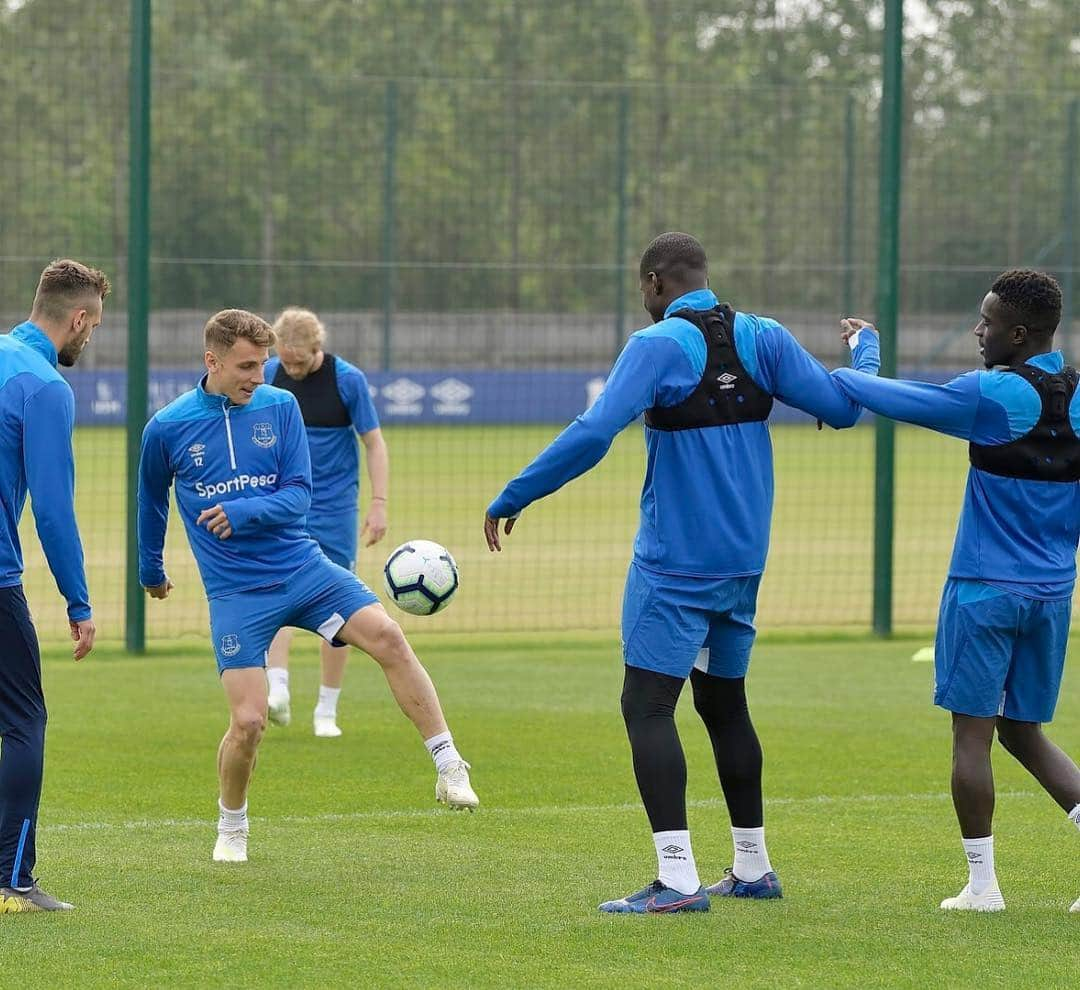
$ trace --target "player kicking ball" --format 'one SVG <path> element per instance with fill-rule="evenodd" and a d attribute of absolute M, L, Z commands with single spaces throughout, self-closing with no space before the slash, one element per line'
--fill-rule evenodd
<path fill-rule="evenodd" d="M 873 412 L 969 441 L 970 468 L 953 554 L 941 602 L 935 649 L 935 703 L 952 713 L 953 746 L 952 793 L 970 876 L 960 893 L 941 902 L 941 909 L 992 912 L 1006 908 L 995 872 L 992 824 L 995 795 L 990 752 L 995 733 L 1003 746 L 1034 777 L 1080 829 L 1080 768 L 1041 731 L 1053 717 L 1063 673 L 1076 571 L 1075 559 L 1080 529 L 1080 397 L 1077 373 L 1052 346 L 1061 311 L 1062 293 L 1053 277 L 1027 269 L 1002 273 L 983 300 L 975 331 L 986 370 L 971 371 L 943 385 L 875 378 L 845 369 L 833 373 L 848 396 Z M 861 320 L 846 320 L 845 336 L 868 326 Z M 1080 898 L 1069 910 L 1080 913 Z"/>
<path fill-rule="evenodd" d="M 153 599 L 166 599 L 173 586 L 165 571 L 163 557 L 171 487 L 175 485 L 178 508 L 209 599 L 211 633 L 221 680 L 230 711 L 230 724 L 217 753 L 220 783 L 218 839 L 213 854 L 214 861 L 246 862 L 248 832 L 247 791 L 267 716 L 266 654 L 274 634 L 285 625 L 315 631 L 334 646 L 351 645 L 370 655 L 381 667 L 398 705 L 419 731 L 437 768 L 436 799 L 455 809 L 475 809 L 480 803 L 469 782 L 469 766 L 457 752 L 432 681 L 398 627 L 359 578 L 328 559 L 304 528 L 312 491 L 309 449 L 300 410 L 292 393 L 263 384 L 263 368 L 275 336 L 267 323 L 252 313 L 234 309 L 216 313 L 204 328 L 206 374 L 197 386 L 158 412 L 145 427 L 139 468 L 138 517 L 141 583 Z"/>

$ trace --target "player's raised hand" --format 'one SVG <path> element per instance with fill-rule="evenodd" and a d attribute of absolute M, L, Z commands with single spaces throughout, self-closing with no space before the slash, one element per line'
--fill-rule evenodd
<path fill-rule="evenodd" d="M 371 502 L 363 524 L 360 538 L 362 547 L 369 547 L 380 541 L 385 535 L 388 529 L 386 503 L 382 499 Z"/>
<path fill-rule="evenodd" d="M 74 660 L 78 662 L 90 653 L 93 648 L 96 632 L 96 628 L 92 619 L 70 622 L 71 637 L 75 644 L 73 651 Z"/>
<path fill-rule="evenodd" d="M 484 531 L 486 540 L 490 551 L 501 551 L 502 547 L 499 537 L 499 525 L 500 519 L 485 514 Z M 513 516 L 505 519 L 504 531 L 507 536 L 510 534 L 519 516 Z"/>
<path fill-rule="evenodd" d="M 174 586 L 170 579 L 166 578 L 160 585 L 149 587 L 145 587 L 146 592 L 154 599 L 162 600 L 167 598 Z"/>
<path fill-rule="evenodd" d="M 842 340 L 846 343 L 850 341 L 850 338 L 864 328 L 876 333 L 876 330 L 873 324 L 858 318 L 847 317 L 840 320 Z"/>
<path fill-rule="evenodd" d="M 222 505 L 218 504 L 201 511 L 196 521 L 197 525 L 206 527 L 212 534 L 222 540 L 228 539 L 232 534 L 232 526 Z"/>

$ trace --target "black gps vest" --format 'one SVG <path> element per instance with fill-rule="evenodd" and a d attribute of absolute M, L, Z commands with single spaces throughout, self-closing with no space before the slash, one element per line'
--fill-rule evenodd
<path fill-rule="evenodd" d="M 740 361 L 734 342 L 734 311 L 725 303 L 707 311 L 684 309 L 670 315 L 692 323 L 702 334 L 707 348 L 705 369 L 699 385 L 682 403 L 671 407 L 654 406 L 645 413 L 644 420 L 650 428 L 663 431 L 677 431 L 767 420 L 772 408 L 773 398 L 756 384 Z"/>
<path fill-rule="evenodd" d="M 336 361 L 332 354 L 324 353 L 323 361 L 318 369 L 299 381 L 291 378 L 280 364 L 271 384 L 293 393 L 299 404 L 305 427 L 350 427 L 351 421 L 348 410 L 341 398 L 337 384 Z"/>
<path fill-rule="evenodd" d="M 1004 373 L 1019 374 L 1035 388 L 1042 402 L 1041 415 L 1035 427 L 1021 438 L 1003 445 L 987 445 L 969 444 L 969 463 L 980 470 L 1000 476 L 1029 480 L 1060 482 L 1075 482 L 1080 480 L 1080 441 L 1073 430 L 1069 416 L 1069 406 L 1078 384 L 1078 370 L 1068 366 L 1058 373 L 1050 373 L 1029 364 L 1004 369 Z"/>

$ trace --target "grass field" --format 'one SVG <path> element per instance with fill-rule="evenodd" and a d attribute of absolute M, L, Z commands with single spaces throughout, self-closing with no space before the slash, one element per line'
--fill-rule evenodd
<path fill-rule="evenodd" d="M 213 865 L 215 752 L 224 724 L 224 705 L 212 665 L 202 652 L 157 651 L 143 659 L 99 652 L 80 666 L 53 652 L 44 666 L 51 716 L 38 872 L 46 888 L 77 903 L 79 910 L 64 916 L 9 916 L 0 921 L 6 966 L 32 987 L 591 987 L 719 984 L 741 987 L 1062 987 L 1074 985 L 1080 917 L 1065 912 L 1080 891 L 1079 836 L 1050 801 L 998 752 L 997 858 L 1008 909 L 1002 916 L 943 915 L 935 905 L 961 887 L 965 871 L 947 792 L 947 718 L 928 704 L 931 666 L 909 660 L 921 640 L 762 643 L 751 670 L 751 700 L 765 750 L 769 848 L 787 893 L 783 902 L 718 903 L 708 916 L 600 917 L 595 905 L 653 879 L 655 866 L 646 820 L 638 805 L 617 702 L 622 672 L 613 635 L 572 636 L 421 636 L 415 641 L 435 679 L 484 805 L 475 816 L 441 811 L 432 803 L 433 770 L 410 725 L 399 715 L 374 665 L 358 656 L 347 675 L 340 740 L 315 740 L 306 722 L 318 678 L 311 638 L 300 641 L 294 667 L 294 725 L 267 733 L 252 794 L 251 862 L 235 866 Z M 730 837 L 703 731 L 685 697 L 680 713 L 690 772 L 690 820 L 698 863 L 710 883 L 730 861 Z M 1063 691 L 1055 737 L 1075 754 L 1080 750 L 1080 681 L 1072 670 Z"/>
<path fill-rule="evenodd" d="M 390 549 L 410 538 L 431 538 L 449 547 L 461 567 L 463 585 L 455 603 L 438 621 L 438 631 L 611 630 L 617 625 L 622 584 L 635 530 L 644 459 L 640 428 L 628 428 L 597 468 L 528 511 L 498 558 L 488 554 L 481 532 L 482 512 L 504 483 L 558 431 L 556 427 L 457 427 L 388 427 L 392 466 L 391 530 L 384 544 L 361 555 L 360 574 L 381 594 L 381 564 Z M 771 557 L 761 593 L 759 615 L 762 628 L 866 630 L 871 612 L 873 432 L 869 427 L 840 432 L 783 424 L 773 429 L 778 474 Z M 951 548 L 966 466 L 964 445 L 923 431 L 901 428 L 898 435 L 895 607 L 898 627 L 931 628 Z M 91 590 L 101 634 L 114 642 L 122 638 L 125 525 L 123 435 L 120 430 L 97 428 L 77 431 L 78 509 L 86 546 Z M 167 603 L 148 602 L 148 633 L 153 639 L 201 643 L 206 633 L 206 606 L 182 528 L 174 516 L 166 561 L 177 590 Z M 33 534 L 30 513 L 24 519 L 28 593 L 43 639 L 65 634 L 63 611 Z M 429 628 L 427 619 L 405 619 L 409 630 Z"/>

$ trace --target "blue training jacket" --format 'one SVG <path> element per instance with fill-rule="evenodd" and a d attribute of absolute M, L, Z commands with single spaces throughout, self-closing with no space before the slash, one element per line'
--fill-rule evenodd
<path fill-rule="evenodd" d="M 224 396 L 205 392 L 205 377 L 197 387 L 174 400 L 151 419 L 144 430 L 139 471 L 138 516 L 140 583 L 149 588 L 165 581 L 163 554 L 169 507 L 169 488 L 175 483 L 177 505 L 209 599 L 281 583 L 322 552 L 306 531 L 306 515 L 311 499 L 311 478 L 308 446 L 298 405 L 290 392 L 260 384 L 248 405 L 234 405 Z M 221 503 L 234 531 L 223 541 L 195 522 L 202 510 Z"/>
<path fill-rule="evenodd" d="M 56 369 L 57 353 L 52 343 L 40 328 L 27 320 L 0 338 L 0 557 L 0 588 L 20 585 L 24 568 L 18 526 L 29 489 L 38 536 L 61 595 L 66 599 L 69 620 L 81 621 L 91 617 L 82 546 L 74 510 L 74 460 L 71 438 L 74 421 L 74 398 L 71 388 Z"/>
<path fill-rule="evenodd" d="M 697 577 L 734 577 L 762 573 L 768 548 L 773 496 L 772 444 L 765 421 L 724 426 L 669 432 L 644 428 L 648 459 L 633 557 L 638 566 L 661 573 Z M 597 464 L 617 434 L 652 406 L 677 406 L 697 388 L 704 372 L 707 348 L 701 332 L 689 322 L 669 315 L 685 307 L 705 312 L 718 304 L 713 292 L 705 288 L 681 296 L 668 307 L 663 321 L 633 334 L 615 363 L 599 398 L 527 466 L 487 508 L 490 516 L 511 517 Z M 761 388 L 787 404 L 803 410 L 837 428 L 854 426 L 862 410 L 782 325 L 770 319 L 737 312 L 734 325 L 735 346 L 742 365 Z M 854 366 L 875 374 L 880 361 L 876 334 L 861 333 L 852 354 Z"/>
<path fill-rule="evenodd" d="M 1076 573 L 1075 557 L 1080 533 L 1080 484 L 1007 478 L 970 467 L 949 573 L 950 578 L 981 580 L 1034 599 L 1051 600 L 1071 597 Z M 1017 374 L 995 369 L 968 372 L 943 385 L 874 378 L 844 369 L 833 373 L 845 393 L 871 411 L 982 445 L 1001 445 L 1023 437 L 1033 429 L 1041 415 L 1042 403 L 1034 387 Z M 1061 371 L 1065 363 L 1060 351 L 1035 356 L 1026 362 L 1052 374 Z M 1080 389 L 1071 400 L 1069 414 L 1072 427 L 1080 436 Z"/>
<path fill-rule="evenodd" d="M 361 370 L 338 356 L 334 355 L 338 394 L 349 415 L 352 425 L 344 427 L 305 427 L 310 451 L 313 492 L 308 521 L 342 515 L 355 516 L 358 504 L 360 456 L 356 437 L 378 428 L 379 422 L 366 377 Z M 280 358 L 272 357 L 263 369 L 266 382 L 273 382 L 280 365 Z"/>

